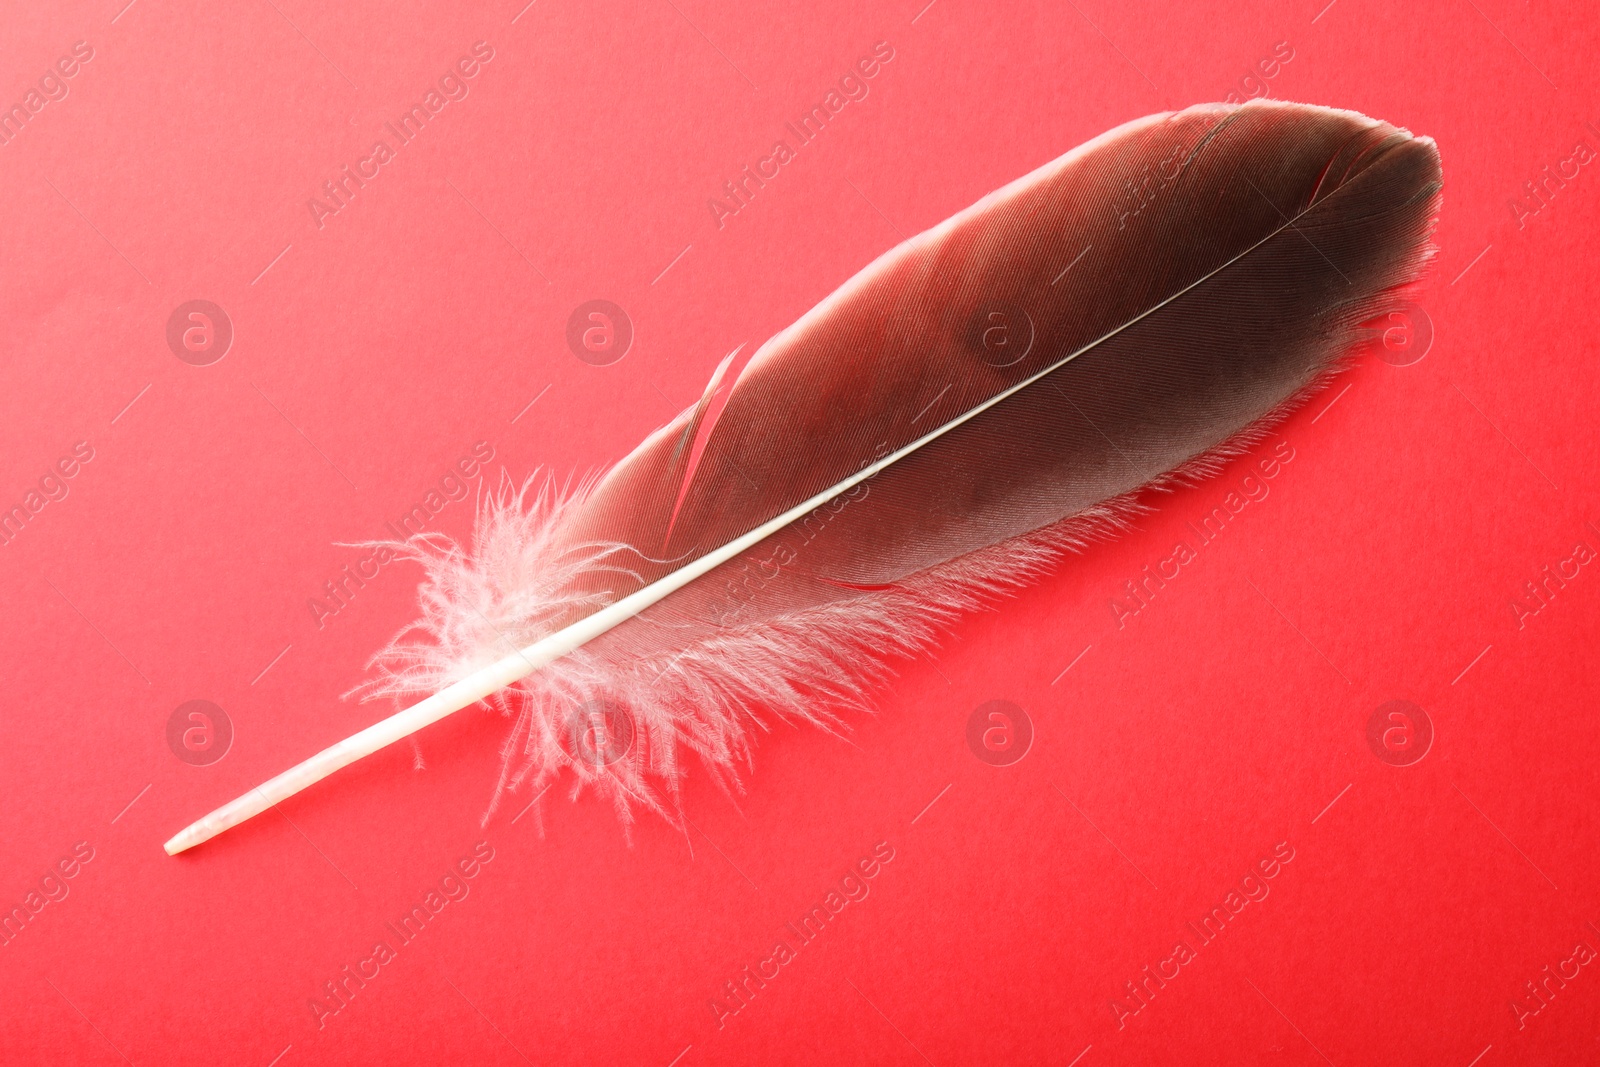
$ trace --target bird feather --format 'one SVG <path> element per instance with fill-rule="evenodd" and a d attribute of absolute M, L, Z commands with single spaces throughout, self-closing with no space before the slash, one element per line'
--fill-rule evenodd
<path fill-rule="evenodd" d="M 1119 529 L 1157 491 L 1206 476 L 1326 380 L 1370 333 L 1365 324 L 1400 305 L 1427 265 L 1442 183 L 1432 141 L 1348 111 L 1258 100 L 1241 106 L 1206 105 L 1132 121 L 1069 152 L 880 256 L 742 363 L 723 359 L 701 399 L 601 476 L 562 488 L 540 476 L 483 497 L 469 545 L 432 534 L 395 547 L 423 566 L 420 618 L 377 655 L 361 696 L 412 701 L 643 589 L 864 471 L 868 477 L 614 628 L 494 695 L 488 702 L 515 719 L 496 793 L 526 785 L 539 793 L 560 778 L 608 797 L 626 824 L 640 807 L 672 816 L 689 753 L 735 790 L 757 734 L 784 720 L 839 728 L 899 659 L 923 652 L 959 617 L 1040 578 L 1066 554 Z"/>

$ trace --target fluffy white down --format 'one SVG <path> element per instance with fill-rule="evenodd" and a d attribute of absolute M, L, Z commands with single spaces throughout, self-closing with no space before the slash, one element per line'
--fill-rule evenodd
<path fill-rule="evenodd" d="M 926 650 L 954 619 L 1036 579 L 1062 554 L 1122 525 L 1134 504 L 1123 498 L 1035 532 L 957 558 L 890 589 L 855 594 L 827 605 L 728 627 L 705 639 L 625 662 L 582 648 L 482 702 L 515 722 L 502 750 L 503 769 L 484 819 L 491 817 L 504 794 L 524 788 L 536 796 L 568 773 L 574 799 L 587 785 L 609 800 L 626 828 L 637 805 L 653 810 L 675 823 L 684 750 L 693 751 L 726 789 L 741 790 L 737 765 L 750 763 L 754 732 L 768 731 L 775 720 L 842 728 L 841 712 L 869 710 L 866 692 L 890 672 L 890 662 Z M 581 507 L 592 482 L 564 490 L 537 476 L 517 487 L 508 480 L 479 500 L 474 541 L 469 548 L 437 532 L 383 545 L 423 567 L 419 617 L 373 657 L 372 676 L 347 695 L 412 704 L 513 650 L 528 646 L 554 630 L 554 620 L 586 601 L 564 593 L 575 573 L 626 558 L 623 546 L 597 545 L 580 552 L 559 549 L 554 534 L 567 510 Z M 588 708 L 620 708 L 631 728 L 631 744 L 620 757 L 593 744 L 575 744 L 573 728 L 583 729 Z"/>

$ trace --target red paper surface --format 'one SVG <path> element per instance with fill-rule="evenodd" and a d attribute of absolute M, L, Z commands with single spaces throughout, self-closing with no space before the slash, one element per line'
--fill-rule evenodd
<path fill-rule="evenodd" d="M 0 951 L 0 1062 L 21 1064 L 672 1064 L 887 1063 L 1541 1064 L 1594 1062 L 1600 1017 L 1593 643 L 1600 616 L 1594 329 L 1600 137 L 1592 14 L 1503 1 L 1185 4 L 720 4 L 699 0 L 461 4 L 111 2 L 8 6 L 0 99 L 23 107 L 0 149 L 5 358 L 0 364 L 0 505 L 29 509 L 0 547 L 6 713 L 0 720 L 0 905 L 14 909 Z M 777 331 L 890 245 L 1113 125 L 1169 106 L 1261 94 L 1357 109 L 1438 139 L 1446 177 L 1436 272 L 1410 319 L 1264 444 L 999 610 L 963 621 L 935 655 L 907 665 L 848 740 L 784 728 L 764 740 L 737 804 L 695 771 L 685 783 L 686 834 L 648 817 L 627 838 L 605 805 L 555 791 L 530 812 L 523 793 L 482 825 L 508 724 L 482 711 L 463 714 L 395 747 L 178 860 L 159 844 L 201 814 L 387 712 L 341 700 L 372 652 L 412 616 L 415 574 L 349 549 L 422 506 L 432 528 L 467 536 L 473 506 L 447 494 L 546 468 L 562 476 L 603 468 L 696 397 L 721 356 Z M 567 320 L 591 299 L 621 307 L 633 333 L 622 359 L 576 358 Z M 786 129 L 876 49 L 877 72 L 811 144 Z M 873 872 L 809 942 L 789 930 L 862 862 Z M 745 167 L 779 168 L 735 213 L 710 206 Z M 428 121 L 408 143 L 391 131 L 416 103 Z M 1230 498 L 1237 507 L 1214 537 L 1196 532 Z M 402 916 L 433 903 L 418 934 L 397 936 Z"/>

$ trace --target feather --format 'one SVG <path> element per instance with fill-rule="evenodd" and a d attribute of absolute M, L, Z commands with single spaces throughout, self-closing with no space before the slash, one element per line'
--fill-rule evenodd
<path fill-rule="evenodd" d="M 735 790 L 755 733 L 783 720 L 837 727 L 897 659 L 925 650 L 955 618 L 1039 577 L 1065 553 L 1123 526 L 1145 493 L 1206 475 L 1327 378 L 1424 271 L 1440 196 L 1439 158 L 1432 141 L 1347 111 L 1260 101 L 1238 106 L 1206 105 L 1136 120 L 1077 148 L 884 254 L 740 364 L 723 359 L 699 403 L 657 431 L 602 477 L 559 491 L 549 479 L 504 486 L 480 503 L 471 547 L 428 536 L 397 546 L 425 568 L 419 620 L 378 655 L 363 697 L 424 701 L 409 728 L 485 696 L 515 719 L 499 789 L 547 786 L 565 776 L 608 797 L 626 824 L 638 806 L 671 816 L 688 752 Z"/>

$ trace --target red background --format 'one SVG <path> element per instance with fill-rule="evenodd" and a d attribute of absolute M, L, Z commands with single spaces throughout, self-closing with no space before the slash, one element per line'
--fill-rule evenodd
<path fill-rule="evenodd" d="M 0 720 L 0 906 L 15 907 L 79 841 L 94 855 L 0 952 L 0 1061 L 64 1064 L 620 1063 L 1474 1064 L 1592 1062 L 1600 1025 L 1600 974 L 1585 966 L 1537 1012 L 1523 984 L 1600 938 L 1593 713 L 1600 578 L 1589 565 L 1539 611 L 1519 618 L 1511 601 L 1582 541 L 1599 550 L 1593 341 L 1600 178 L 1591 163 L 1517 225 L 1522 184 L 1600 140 L 1593 18 L 1511 1 L 1059 5 L 631 2 L 324 4 L 298 0 L 12 3 L 0 63 L 0 101 L 19 100 L 79 40 L 94 55 L 0 152 L 1 505 L 11 507 L 79 440 L 95 455 L 0 553 L 5 713 Z M 495 449 L 489 476 L 584 472 L 613 461 L 696 396 L 721 355 L 780 329 L 891 244 L 1096 134 L 1134 116 L 1264 88 L 1271 96 L 1354 108 L 1437 138 L 1446 174 L 1437 270 L 1420 303 L 1436 334 L 1424 359 L 1403 368 L 1370 356 L 1280 429 L 1295 458 L 1195 561 L 1120 627 L 1109 603 L 1249 472 L 1242 460 L 998 611 L 964 621 L 934 657 L 906 665 L 849 740 L 783 729 L 765 741 L 737 806 L 695 772 L 686 784 L 687 834 L 647 817 L 628 841 L 605 805 L 552 791 L 533 812 L 517 796 L 480 829 L 508 724 L 477 711 L 427 730 L 416 753 L 399 745 L 178 860 L 159 844 L 195 817 L 382 714 L 339 698 L 413 609 L 414 575 L 388 567 L 320 627 L 306 603 L 375 537 L 481 440 Z M 895 49 L 869 90 L 721 229 L 706 201 L 880 40 Z M 495 53 L 454 102 L 320 230 L 306 204 L 478 40 Z M 895 856 L 822 935 L 722 1025 L 707 1003 L 879 841 Z M 482 839 L 495 858 L 336 1015 L 307 1005 Z M 1138 1013 L 1119 1020 L 1112 1002 L 1283 841 L 1294 860 Z M 594 297 L 622 305 L 637 337 L 620 363 L 591 367 L 566 349 L 567 315 Z M 220 363 L 188 366 L 166 346 L 168 315 L 195 297 L 225 308 L 236 336 Z M 993 698 L 1023 707 L 1036 733 L 1026 759 L 994 768 L 967 748 L 968 715 Z M 236 729 L 225 759 L 192 767 L 167 748 L 167 717 L 190 698 L 216 702 Z M 1420 763 L 1393 767 L 1368 747 L 1367 720 L 1391 698 L 1424 708 L 1436 737 Z M 454 503 L 436 526 L 466 536 L 472 506 Z"/>

